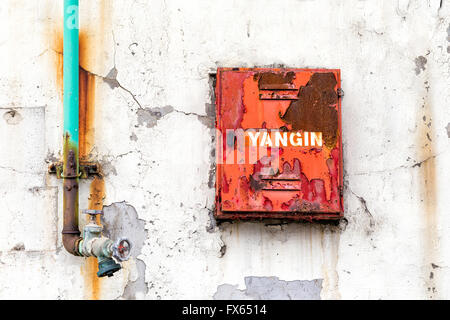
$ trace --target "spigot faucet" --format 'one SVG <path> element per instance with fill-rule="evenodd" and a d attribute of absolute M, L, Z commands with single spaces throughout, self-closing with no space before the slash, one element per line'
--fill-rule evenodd
<path fill-rule="evenodd" d="M 127 239 L 122 237 L 115 242 L 106 237 L 102 236 L 103 227 L 97 223 L 96 219 L 97 215 L 102 215 L 104 211 L 98 210 L 84 210 L 83 213 L 90 215 L 90 220 L 83 230 L 83 239 L 79 243 L 79 251 L 83 257 L 95 256 L 98 260 L 98 267 L 99 269 L 97 273 L 98 277 L 102 277 L 106 276 L 110 277 L 117 271 L 121 269 L 121 265 L 117 263 L 113 258 L 121 262 L 129 259 L 131 252 L 131 242 Z"/>

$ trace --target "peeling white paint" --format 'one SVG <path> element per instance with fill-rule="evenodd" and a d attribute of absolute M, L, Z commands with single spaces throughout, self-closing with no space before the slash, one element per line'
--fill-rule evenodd
<path fill-rule="evenodd" d="M 318 279 L 310 281 L 306 280 L 285 281 L 281 280 L 276 277 L 246 277 L 245 280 L 246 286 L 246 290 L 239 290 L 234 286 L 228 284 L 220 285 L 214 296 L 214 299 L 219 300 L 273 300 L 320 300 L 320 294 L 322 287 L 322 280 Z"/>
<path fill-rule="evenodd" d="M 139 219 L 145 220 L 146 236 L 141 252 L 112 278 L 100 280 L 99 298 L 178 299 L 211 299 L 221 285 L 228 284 L 237 290 L 246 290 L 245 277 L 276 277 L 282 281 L 310 281 L 322 278 L 321 299 L 450 298 L 450 244 L 449 187 L 450 57 L 449 53 L 450 1 L 346 1 L 217 1 L 81 1 L 82 67 L 95 76 L 94 145 L 90 155 L 105 166 L 105 205 L 124 202 L 134 207 Z M 211 74 L 219 67 L 271 66 L 340 68 L 345 96 L 343 102 L 343 129 L 346 221 L 337 226 L 268 222 L 214 224 L 209 215 L 214 207 L 214 191 L 210 177 L 212 149 Z M 68 255 L 61 245 L 62 211 L 61 181 L 46 173 L 48 162 L 60 157 L 62 149 L 62 107 L 57 69 L 61 54 L 58 44 L 58 29 L 61 35 L 61 1 L 4 0 L 0 9 L 0 200 L 0 274 L 0 298 L 81 299 L 89 296 L 83 271 L 84 259 Z M 80 183 L 80 210 L 88 207 L 90 180 Z M 127 286 L 140 278 L 138 260 L 144 263 L 146 291 L 140 286 Z M 17 118 L 7 113 L 17 111 Z"/>

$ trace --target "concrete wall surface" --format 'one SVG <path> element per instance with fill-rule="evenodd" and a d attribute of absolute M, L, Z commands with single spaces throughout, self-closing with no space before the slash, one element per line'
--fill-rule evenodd
<path fill-rule="evenodd" d="M 62 102 L 62 0 L 2 0 L 0 6 L 0 289 L 0 299 L 348 299 L 450 299 L 450 25 L 450 1 L 300 0 L 193 1 L 171 0 L 80 0 L 80 63 L 86 106 L 80 149 L 84 158 L 101 163 L 103 176 L 80 181 L 80 209 L 103 208 L 105 232 L 112 237 L 127 236 L 135 243 L 131 258 L 113 278 L 96 278 L 96 260 L 70 256 L 62 246 L 62 181 L 46 172 L 49 164 L 62 158 L 63 107 Z M 220 67 L 340 68 L 345 95 L 342 104 L 345 218 L 337 226 L 311 223 L 290 223 L 277 221 L 217 223 L 214 219 L 214 106 L 211 75 Z M 88 221 L 80 215 L 81 227 Z"/>

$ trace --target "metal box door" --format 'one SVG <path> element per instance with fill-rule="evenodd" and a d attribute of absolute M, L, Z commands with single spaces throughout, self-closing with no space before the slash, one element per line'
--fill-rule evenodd
<path fill-rule="evenodd" d="M 341 101 L 340 96 L 340 70 L 314 69 L 256 69 L 219 68 L 217 73 L 216 90 L 217 137 L 216 162 L 216 217 L 220 219 L 279 218 L 313 220 L 324 220 L 337 219 L 343 216 L 342 185 Z"/>

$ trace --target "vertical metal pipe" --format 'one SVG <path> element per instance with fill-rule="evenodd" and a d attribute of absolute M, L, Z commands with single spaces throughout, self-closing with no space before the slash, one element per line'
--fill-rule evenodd
<path fill-rule="evenodd" d="M 78 148 L 79 140 L 79 135 L 78 131 L 79 125 L 79 25 L 78 0 L 64 0 L 64 18 L 63 51 L 64 49 L 63 62 L 64 116 L 64 132 L 69 135 L 69 140 L 74 146 Z"/>
<path fill-rule="evenodd" d="M 63 245 L 70 254 L 79 255 L 78 244 L 81 239 L 78 223 L 79 207 L 78 181 L 79 169 L 79 134 L 78 130 L 79 124 L 79 9 L 79 0 L 64 0 L 63 62 L 63 87 L 64 121 L 63 179 L 63 228 L 62 235 Z"/>

